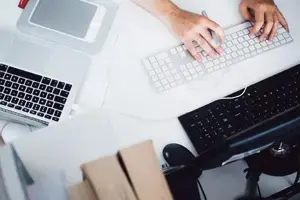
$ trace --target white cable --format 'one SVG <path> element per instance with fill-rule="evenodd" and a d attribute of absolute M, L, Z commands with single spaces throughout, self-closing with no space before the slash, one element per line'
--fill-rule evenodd
<path fill-rule="evenodd" d="M 239 95 L 232 97 L 227 97 L 221 98 L 218 100 L 232 100 L 240 97 L 244 95 L 247 89 L 247 87 L 245 87 L 242 93 Z"/>

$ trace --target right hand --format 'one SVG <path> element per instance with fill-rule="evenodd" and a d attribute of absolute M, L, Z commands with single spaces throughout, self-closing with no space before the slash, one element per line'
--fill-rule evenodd
<path fill-rule="evenodd" d="M 216 42 L 213 39 L 210 33 L 209 29 L 215 32 L 221 41 L 224 41 L 225 35 L 223 30 L 218 24 L 203 16 L 183 10 L 177 7 L 176 10 L 169 13 L 165 20 L 170 28 L 183 42 L 192 55 L 196 60 L 200 62 L 202 61 L 202 57 L 201 53 L 197 51 L 193 42 L 196 42 L 206 53 L 212 57 L 217 57 L 218 53 L 222 53 L 224 51 L 221 46 L 217 46 Z"/>

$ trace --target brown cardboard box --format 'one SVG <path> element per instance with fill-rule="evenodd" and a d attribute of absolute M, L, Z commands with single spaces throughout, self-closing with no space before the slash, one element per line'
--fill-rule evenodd
<path fill-rule="evenodd" d="M 70 194 L 71 200 L 155 200 L 171 200 L 173 199 L 161 169 L 153 147 L 152 141 L 148 141 L 126 148 L 120 150 L 118 155 L 105 157 L 82 165 L 82 170 L 86 178 L 85 181 L 70 188 Z"/>

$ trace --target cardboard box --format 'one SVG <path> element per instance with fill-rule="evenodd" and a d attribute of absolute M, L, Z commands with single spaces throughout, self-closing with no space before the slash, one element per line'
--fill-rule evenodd
<path fill-rule="evenodd" d="M 71 200 L 154 200 L 173 200 L 172 196 L 161 169 L 160 164 L 157 158 L 154 150 L 152 141 L 147 141 L 142 143 L 126 148 L 120 150 L 118 155 L 108 156 L 85 164 L 81 166 L 84 176 L 86 177 L 85 181 L 70 188 L 70 194 Z"/>

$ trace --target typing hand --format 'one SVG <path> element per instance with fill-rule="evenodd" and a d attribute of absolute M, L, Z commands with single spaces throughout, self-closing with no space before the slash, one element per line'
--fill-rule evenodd
<path fill-rule="evenodd" d="M 203 16 L 193 13 L 177 8 L 175 11 L 171 12 L 166 16 L 165 20 L 172 31 L 181 39 L 195 59 L 201 62 L 201 53 L 197 51 L 193 42 L 196 42 L 206 53 L 212 57 L 216 57 L 218 54 L 216 53 L 222 53 L 223 51 L 222 47 L 218 46 L 210 34 L 209 29 L 215 31 L 216 35 L 224 42 L 224 32 L 222 28 L 218 24 Z"/>
<path fill-rule="evenodd" d="M 288 24 L 286 20 L 275 4 L 273 0 L 242 0 L 240 6 L 240 11 L 243 17 L 248 20 L 255 22 L 255 24 L 252 30 L 251 31 L 250 35 L 253 35 L 259 32 L 262 28 L 263 26 L 263 32 L 259 38 L 261 40 L 267 40 L 265 39 L 271 40 L 275 37 L 277 32 L 277 28 L 279 23 L 289 32 Z"/>

